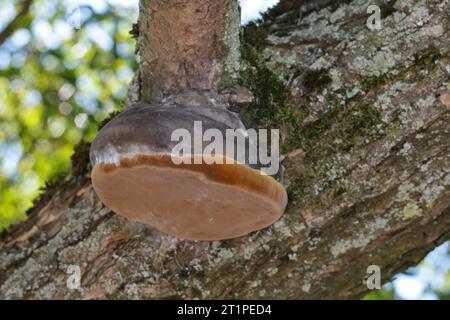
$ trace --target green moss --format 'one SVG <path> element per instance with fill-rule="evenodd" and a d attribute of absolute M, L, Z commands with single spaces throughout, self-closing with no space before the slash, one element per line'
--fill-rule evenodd
<path fill-rule="evenodd" d="M 263 20 L 265 21 L 272 20 L 278 16 L 279 16 L 289 11 L 294 10 L 298 11 L 299 8 L 304 4 L 304 0 L 281 0 L 277 5 L 270 9 L 265 13 L 263 15 Z"/>
<path fill-rule="evenodd" d="M 252 49 L 261 50 L 265 47 L 266 43 L 266 39 L 269 33 L 267 28 L 255 22 L 251 22 L 247 25 L 241 29 L 241 36 L 242 54 L 244 59 L 250 59 L 250 54 L 248 51 Z"/>
<path fill-rule="evenodd" d="M 352 2 L 354 0 L 335 0 L 330 6 L 329 8 L 331 12 L 333 12 L 337 10 L 340 7 L 345 4 L 348 4 Z"/>
<path fill-rule="evenodd" d="M 290 184 L 287 190 L 289 200 L 293 204 L 300 199 L 302 199 L 307 192 L 307 188 L 311 187 L 314 178 L 305 174 L 299 174 L 301 175 L 295 177 L 293 181 Z"/>
<path fill-rule="evenodd" d="M 306 70 L 302 77 L 303 79 L 303 85 L 311 92 L 320 92 L 328 85 L 332 82 L 332 80 L 328 73 L 329 72 L 325 69 L 322 69 L 318 70 Z"/>
<path fill-rule="evenodd" d="M 288 103 L 288 96 L 289 88 L 284 85 L 277 73 L 266 66 L 261 50 L 264 46 L 267 31 L 264 27 L 254 24 L 250 24 L 242 30 L 242 56 L 248 67 L 241 75 L 240 84 L 250 89 L 255 97 L 253 103 L 242 111 L 240 115 L 247 127 L 285 128 L 285 142 L 282 148 L 282 152 L 287 152 L 296 148 L 302 148 L 306 151 L 316 148 L 321 139 L 322 134 L 328 130 L 338 121 L 347 125 L 339 133 L 340 137 L 344 142 L 342 147 L 344 151 L 350 151 L 357 143 L 357 138 L 368 134 L 375 139 L 379 137 L 379 132 L 373 128 L 380 122 L 380 114 L 373 108 L 366 105 L 353 107 L 352 110 L 343 110 L 339 108 L 333 108 L 329 111 L 318 115 L 318 120 L 312 123 L 303 125 L 304 116 Z M 332 82 L 327 70 L 305 70 L 302 77 L 302 84 L 311 92 L 315 93 L 320 92 Z M 340 103 L 333 97 L 327 97 L 328 102 L 334 105 Z M 324 153 L 331 152 L 324 149 Z M 377 82 L 381 79 L 372 79 Z"/>
<path fill-rule="evenodd" d="M 381 17 L 383 19 L 393 14 L 396 10 L 394 6 L 394 5 L 396 2 L 395 0 L 391 0 L 387 2 L 380 5 Z"/>
<path fill-rule="evenodd" d="M 281 37 L 285 37 L 289 35 L 289 30 L 287 29 L 281 29 L 283 30 L 278 30 L 272 33 L 276 36 Z"/>
<path fill-rule="evenodd" d="M 103 120 L 98 126 L 98 130 L 100 130 L 101 129 L 115 117 L 119 114 L 120 114 L 120 111 L 114 111 L 108 115 L 108 117 Z"/>
<path fill-rule="evenodd" d="M 83 141 L 75 147 L 75 151 L 71 158 L 72 166 L 72 174 L 75 179 L 79 177 L 83 177 L 87 173 L 89 172 L 90 168 L 90 162 L 89 155 L 90 147 L 90 143 Z"/>
<path fill-rule="evenodd" d="M 281 21 L 284 23 L 292 23 L 297 21 L 299 17 L 299 12 L 302 7 L 303 14 L 313 11 L 318 11 L 327 6 L 332 13 L 344 4 L 349 4 L 354 0 L 318 0 L 314 3 L 313 1 L 297 0 L 281 0 L 278 4 L 263 14 L 263 21 L 267 22 L 271 21 L 287 12 L 291 12 L 286 15 L 285 20 Z"/>
<path fill-rule="evenodd" d="M 299 19 L 299 10 L 294 10 L 289 12 L 288 12 L 284 15 L 282 20 L 278 22 L 291 26 L 292 25 L 296 25 Z"/>
<path fill-rule="evenodd" d="M 279 128 L 290 121 L 295 120 L 292 116 L 291 108 L 288 104 L 288 89 L 279 78 L 279 75 L 267 67 L 264 61 L 261 50 L 264 46 L 265 40 L 267 33 L 264 27 L 251 23 L 243 29 L 241 34 L 242 42 L 242 55 L 243 59 L 246 64 L 246 69 L 240 74 L 239 84 L 251 90 L 254 96 L 253 102 L 241 111 L 240 116 L 248 128 Z"/>
<path fill-rule="evenodd" d="M 303 125 L 304 115 L 288 103 L 289 88 L 280 80 L 280 76 L 274 71 L 267 67 L 263 58 L 262 51 L 268 31 L 262 26 L 255 24 L 250 24 L 243 29 L 242 36 L 242 56 L 247 65 L 246 70 L 241 73 L 240 84 L 250 89 L 255 97 L 253 103 L 243 110 L 240 115 L 247 127 L 284 128 L 286 132 L 285 142 L 282 148 L 283 153 L 298 147 L 307 148 L 312 147 L 320 134 L 329 128 L 333 122 L 335 115 L 332 111 L 321 116 L 318 121 L 308 125 Z M 305 70 L 303 77 L 303 84 L 310 92 L 319 92 L 332 82 L 327 70 Z"/>
<path fill-rule="evenodd" d="M 342 121 L 350 125 L 344 127 L 339 136 L 346 144 L 344 143 L 345 148 L 349 150 L 354 147 L 357 138 L 362 138 L 374 141 L 381 137 L 382 135 L 377 128 L 377 125 L 381 123 L 381 112 L 375 107 L 371 105 L 367 105 L 358 105 L 352 112 L 345 115 Z"/>
<path fill-rule="evenodd" d="M 132 25 L 132 28 L 129 32 L 129 33 L 132 37 L 134 39 L 138 39 L 139 37 L 139 25 L 140 24 L 136 23 Z"/>
<path fill-rule="evenodd" d="M 255 97 L 253 103 L 241 112 L 241 118 L 248 127 L 285 128 L 285 141 L 281 151 L 285 153 L 297 148 L 303 148 L 309 156 L 315 159 L 323 158 L 339 149 L 343 152 L 348 152 L 368 139 L 373 140 L 379 139 L 383 133 L 377 128 L 381 121 L 381 114 L 374 106 L 358 104 L 358 99 L 349 99 L 345 102 L 344 107 L 338 107 L 341 101 L 327 93 L 327 102 L 333 106 L 331 110 L 318 115 L 318 120 L 312 123 L 303 124 L 304 115 L 288 103 L 289 88 L 285 86 L 276 72 L 266 66 L 261 51 L 267 32 L 263 27 L 253 24 L 244 28 L 242 35 L 242 55 L 248 67 L 241 75 L 240 84 L 250 89 Z M 312 93 L 320 92 L 330 84 L 332 80 L 326 69 L 303 71 L 302 80 L 303 85 Z M 382 77 L 368 78 L 363 81 L 363 87 L 371 88 L 388 80 Z M 333 137 L 322 137 L 337 123 L 343 124 Z M 323 144 L 324 139 L 332 140 L 339 139 L 343 142 L 338 145 L 331 143 Z M 308 153 L 314 148 L 314 152 Z"/>
<path fill-rule="evenodd" d="M 444 58 L 444 56 L 436 49 L 430 49 L 432 50 L 426 52 L 422 54 L 416 54 L 414 57 L 414 66 L 427 66 L 434 65 L 435 62 L 439 60 Z"/>
<path fill-rule="evenodd" d="M 301 148 L 306 151 L 308 160 L 313 162 L 319 159 L 323 159 L 339 151 L 346 153 L 362 143 L 366 143 L 367 140 L 374 141 L 384 136 L 383 127 L 379 128 L 379 124 L 382 124 L 381 113 L 375 106 L 371 105 L 354 103 L 352 106 L 348 105 L 343 108 L 334 108 L 327 112 L 318 115 L 318 120 L 312 123 L 306 125 L 292 126 L 285 143 L 283 147 L 283 153 L 297 148 Z M 328 135 L 336 124 L 339 124 L 339 130 L 333 130 L 333 136 Z M 334 144 L 335 139 L 341 141 L 338 145 Z"/>
<path fill-rule="evenodd" d="M 283 112 L 287 109 L 287 91 L 276 75 L 266 67 L 261 65 L 254 65 L 242 73 L 239 84 L 244 86 L 250 89 L 254 95 L 254 100 L 249 106 L 242 110 L 240 116 L 248 127 L 254 127 L 279 128 Z"/>

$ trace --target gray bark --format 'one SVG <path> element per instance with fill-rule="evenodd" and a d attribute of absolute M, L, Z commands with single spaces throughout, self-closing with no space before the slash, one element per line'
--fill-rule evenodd
<path fill-rule="evenodd" d="M 98 200 L 90 184 L 87 145 L 80 146 L 73 158 L 73 169 L 62 181 L 48 189 L 31 211 L 28 220 L 3 235 L 0 244 L 0 298 L 157 298 L 280 298 L 294 299 L 359 298 L 368 291 L 364 282 L 367 266 L 380 265 L 383 282 L 389 281 L 394 274 L 418 263 L 427 252 L 450 237 L 450 102 L 449 83 L 450 5 L 448 1 L 399 0 L 395 1 L 372 1 L 382 8 L 382 29 L 373 31 L 367 28 L 367 1 L 317 1 L 314 7 L 309 1 L 285 1 L 265 18 L 263 26 L 246 35 L 246 50 L 241 82 L 253 91 L 256 99 L 242 112 L 248 124 L 281 126 L 284 137 L 284 180 L 289 192 L 289 206 L 283 217 L 271 227 L 238 239 L 212 242 L 193 242 L 174 238 L 142 225 L 129 222 L 113 213 Z M 73 291 L 67 287 L 69 265 L 81 266 L 81 288 Z M 147 87 L 143 66 L 130 91 L 134 96 Z M 149 18 L 143 9 L 140 19 L 141 24 Z"/>

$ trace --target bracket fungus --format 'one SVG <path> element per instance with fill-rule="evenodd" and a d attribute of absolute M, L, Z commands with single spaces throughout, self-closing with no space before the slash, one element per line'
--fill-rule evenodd
<path fill-rule="evenodd" d="M 287 203 L 287 195 L 282 185 L 270 176 L 262 175 L 252 161 L 215 150 L 212 154 L 204 151 L 208 147 L 204 141 L 178 156 L 174 152 L 179 142 L 172 139 L 173 132 L 178 129 L 191 135 L 198 134 L 195 122 L 201 122 L 203 131 L 212 130 L 223 135 L 222 144 L 228 144 L 227 129 L 234 129 L 246 143 L 251 143 L 239 118 L 227 109 L 227 104 L 220 93 L 239 71 L 239 8 L 237 0 L 211 1 L 207 0 L 181 2 L 175 1 L 150 1 L 143 3 L 155 15 L 150 19 L 140 19 L 139 34 L 145 34 L 145 46 L 141 47 L 139 52 L 143 61 L 152 61 L 140 65 L 140 100 L 145 101 L 132 106 L 121 113 L 100 130 L 91 147 L 90 156 L 93 165 L 92 178 L 93 187 L 102 201 L 115 212 L 131 220 L 138 221 L 155 227 L 163 232 L 189 240 L 217 240 L 238 237 L 270 225 L 282 215 Z"/>
<path fill-rule="evenodd" d="M 247 164 L 234 161 L 225 161 L 207 164 L 206 155 L 196 154 L 186 155 L 194 161 L 185 161 L 175 164 L 173 150 L 177 142 L 172 141 L 172 132 L 181 127 L 194 134 L 194 121 L 202 121 L 204 130 L 217 129 L 224 133 L 226 129 L 235 128 L 241 123 L 238 118 L 225 109 L 197 108 L 178 106 L 141 105 L 125 110 L 100 130 L 91 147 L 90 157 L 93 165 L 92 178 L 93 187 L 102 201 L 115 212 L 131 220 L 141 222 L 155 227 L 163 232 L 189 240 L 217 240 L 238 237 L 270 225 L 281 216 L 287 203 L 287 195 L 281 184 L 271 177 L 263 175 L 256 169 Z M 194 160 L 199 157 L 203 157 L 202 164 Z"/>

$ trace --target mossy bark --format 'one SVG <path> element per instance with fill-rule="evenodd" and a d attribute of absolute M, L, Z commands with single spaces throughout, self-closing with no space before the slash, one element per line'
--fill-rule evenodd
<path fill-rule="evenodd" d="M 368 291 L 364 282 L 367 266 L 380 265 L 382 281 L 389 281 L 395 273 L 419 262 L 427 252 L 450 237 L 450 128 L 449 83 L 450 3 L 443 1 L 400 0 L 393 3 L 389 1 L 372 1 L 390 11 L 384 17 L 382 30 L 370 31 L 366 26 L 367 1 L 322 2 L 317 8 L 302 10 L 298 7 L 312 1 L 284 1 L 267 15 L 259 26 L 249 26 L 243 33 L 243 63 L 245 67 L 239 82 L 253 91 L 255 100 L 241 112 L 248 125 L 282 128 L 284 140 L 284 180 L 289 192 L 289 206 L 283 217 L 271 227 L 238 239 L 212 242 L 183 241 L 138 224 L 129 222 L 111 212 L 97 198 L 90 184 L 86 145 L 75 153 L 73 171 L 44 195 L 31 211 L 29 219 L 2 236 L 0 244 L 0 298 L 289 298 L 359 298 Z M 69 265 L 81 266 L 81 288 L 73 291 L 67 287 Z M 134 82 L 143 88 L 142 75 Z M 301 21 L 291 18 L 301 11 Z"/>

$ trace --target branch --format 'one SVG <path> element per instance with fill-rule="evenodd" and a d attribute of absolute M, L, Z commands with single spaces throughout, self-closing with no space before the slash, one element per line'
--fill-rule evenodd
<path fill-rule="evenodd" d="M 20 10 L 14 18 L 0 33 L 0 45 L 2 45 L 9 36 L 16 30 L 19 25 L 21 19 L 25 16 L 26 16 L 29 11 L 32 1 L 33 0 L 25 0 Z"/>

